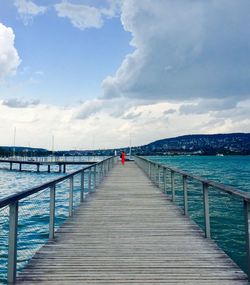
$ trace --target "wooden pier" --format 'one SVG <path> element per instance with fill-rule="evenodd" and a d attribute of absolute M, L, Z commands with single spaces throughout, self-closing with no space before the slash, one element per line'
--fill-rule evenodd
<path fill-rule="evenodd" d="M 11 170 L 13 170 L 13 165 L 18 165 L 18 169 L 16 170 L 22 171 L 23 169 L 23 165 L 33 165 L 36 167 L 36 171 L 39 172 L 41 166 L 46 166 L 49 174 L 51 170 L 51 166 L 57 166 L 58 168 L 58 172 L 61 172 L 66 173 L 66 166 L 69 165 L 89 165 L 97 163 L 93 161 L 33 161 L 25 160 L 5 159 L 0 159 L 0 163 L 9 163 L 10 169 Z"/>
<path fill-rule="evenodd" d="M 84 202 L 78 209 L 55 234 L 55 239 L 45 245 L 39 250 L 21 273 L 17 276 L 17 284 L 135 284 L 214 284 L 227 285 L 248 284 L 247 277 L 229 257 L 211 240 L 204 238 L 204 234 L 197 225 L 182 213 L 180 209 L 176 206 L 154 185 L 134 162 L 127 162 L 125 166 L 117 165 L 108 173 L 103 182 L 90 197 L 88 201 Z"/>

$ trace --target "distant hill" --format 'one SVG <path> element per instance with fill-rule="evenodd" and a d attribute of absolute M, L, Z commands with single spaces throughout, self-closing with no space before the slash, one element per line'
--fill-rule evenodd
<path fill-rule="evenodd" d="M 250 133 L 232 133 L 228 134 L 215 134 L 207 135 L 201 134 L 187 135 L 171 138 L 159 140 L 137 148 L 135 148 L 135 151 L 142 154 L 180 154 L 184 153 L 199 154 L 250 154 Z"/>
<path fill-rule="evenodd" d="M 49 151 L 43 148 L 36 148 L 28 147 L 20 146 L 16 146 L 15 149 L 17 151 L 37 151 L 46 152 Z M 12 146 L 1 146 L 0 148 L 4 150 L 12 150 L 15 148 Z"/>
<path fill-rule="evenodd" d="M 46 155 L 50 152 L 48 150 L 41 148 L 34 148 L 30 147 L 16 146 L 15 148 L 12 146 L 0 146 L 0 155 L 3 156 L 9 156 L 13 155 L 14 148 L 15 150 L 15 155 L 19 155 L 22 156 L 28 153 L 32 155 Z"/>

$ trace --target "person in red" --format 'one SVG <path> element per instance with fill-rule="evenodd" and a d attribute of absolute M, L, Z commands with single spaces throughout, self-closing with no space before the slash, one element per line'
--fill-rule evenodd
<path fill-rule="evenodd" d="M 125 157 L 126 159 L 125 154 L 125 153 L 123 150 L 121 154 L 121 161 L 123 166 L 125 163 Z"/>

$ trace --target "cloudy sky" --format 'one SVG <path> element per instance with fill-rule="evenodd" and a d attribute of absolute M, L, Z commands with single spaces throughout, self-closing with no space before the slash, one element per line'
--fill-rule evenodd
<path fill-rule="evenodd" d="M 53 135 L 56 149 L 84 149 L 118 147 L 129 145 L 130 136 L 134 145 L 141 145 L 158 139 L 186 134 L 209 133 L 250 132 L 250 0 L 245 0 L 76 0 L 0 0 L 0 145 L 12 145 L 16 127 L 16 145 L 50 148 Z"/>

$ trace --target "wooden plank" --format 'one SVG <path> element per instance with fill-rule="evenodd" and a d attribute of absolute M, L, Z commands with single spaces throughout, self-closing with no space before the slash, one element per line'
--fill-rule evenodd
<path fill-rule="evenodd" d="M 248 284 L 246 275 L 238 267 L 213 241 L 205 239 L 203 233 L 196 224 L 183 215 L 179 208 L 170 202 L 134 163 L 130 162 L 124 166 L 118 165 L 112 170 L 88 201 L 81 206 L 63 225 L 56 233 L 56 237 L 54 241 L 49 242 L 39 250 L 17 279 L 17 284 L 146 284 L 223 284 L 227 285 L 234 284 Z"/>

